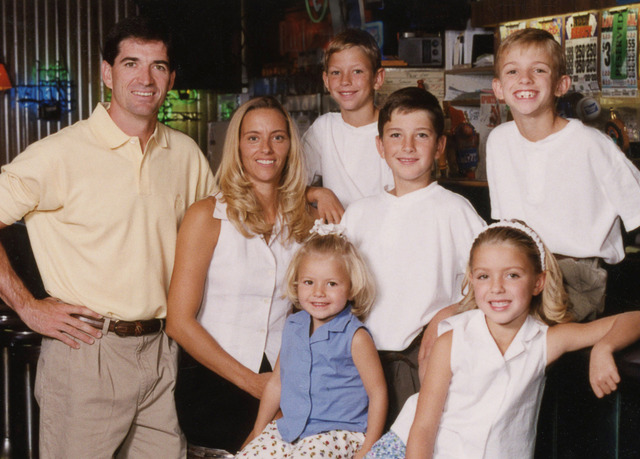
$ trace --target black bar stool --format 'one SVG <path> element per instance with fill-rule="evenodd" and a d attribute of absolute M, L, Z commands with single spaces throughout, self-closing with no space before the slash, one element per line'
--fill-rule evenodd
<path fill-rule="evenodd" d="M 220 449 L 210 448 L 193 445 L 188 445 L 187 455 L 187 459 L 231 459 L 235 456 L 225 450 Z"/>
<path fill-rule="evenodd" d="M 11 458 L 25 458 L 38 457 L 38 426 L 39 412 L 33 396 L 33 384 L 40 347 L 41 336 L 27 328 L 14 311 L 0 301 L 0 342 L 2 390 L 2 398 L 0 402 L 2 413 L 1 423 L 3 436 L 0 448 L 0 459 Z M 16 223 L 0 231 L 0 240 L 14 269 L 23 281 L 28 290 L 38 299 L 48 296 L 45 290 L 33 255 L 26 228 L 23 222 Z"/>
<path fill-rule="evenodd" d="M 4 459 L 21 457 L 30 459 L 38 457 L 37 437 L 38 431 L 38 413 L 33 394 L 33 383 L 35 375 L 35 369 L 40 349 L 41 335 L 28 329 L 15 312 L 3 304 L 0 304 L 0 346 L 2 357 L 2 415 L 3 437 L 0 458 Z M 12 406 L 15 401 L 18 406 Z"/>

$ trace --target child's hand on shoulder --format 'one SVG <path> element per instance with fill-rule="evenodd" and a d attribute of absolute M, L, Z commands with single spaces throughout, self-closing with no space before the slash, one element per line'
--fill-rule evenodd
<path fill-rule="evenodd" d="M 599 399 L 613 392 L 617 389 L 617 385 L 620 381 L 620 377 L 614 359 L 612 351 L 605 345 L 599 342 L 594 345 L 592 349 L 590 358 L 589 375 L 590 383 L 595 394 Z"/>
<path fill-rule="evenodd" d="M 317 213 L 314 217 L 322 218 L 328 223 L 339 224 L 344 213 L 344 208 L 335 194 L 329 188 L 315 187 L 310 187 L 307 192 L 307 200 L 317 205 Z"/>

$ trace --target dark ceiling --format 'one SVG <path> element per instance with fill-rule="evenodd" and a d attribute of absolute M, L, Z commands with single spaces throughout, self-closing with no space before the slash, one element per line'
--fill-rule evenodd
<path fill-rule="evenodd" d="M 135 0 L 142 14 L 158 18 L 167 22 L 174 31 L 178 58 L 176 87 L 211 89 L 223 92 L 238 92 L 241 88 L 241 1 L 237 0 Z M 366 7 L 371 13 L 371 20 L 383 21 L 385 41 L 383 55 L 397 55 L 397 35 L 405 31 L 442 32 L 446 29 L 464 29 L 470 14 L 469 0 L 365 0 Z M 246 46 L 248 77 L 259 76 L 264 64 L 276 62 L 284 58 L 279 54 L 279 23 L 288 11 L 296 10 L 304 11 L 304 0 L 245 0 Z M 341 0 L 345 6 L 358 0 Z"/>

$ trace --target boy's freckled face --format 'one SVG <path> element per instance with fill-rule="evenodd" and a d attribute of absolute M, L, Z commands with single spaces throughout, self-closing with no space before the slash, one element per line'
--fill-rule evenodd
<path fill-rule="evenodd" d="M 384 126 L 382 138 L 377 137 L 376 142 L 378 150 L 382 158 L 386 161 L 393 173 L 396 193 L 401 194 L 426 187 L 431 181 L 431 175 L 435 160 L 442 155 L 446 142 L 446 138 L 438 135 L 434 128 L 430 114 L 424 110 L 416 110 L 409 112 L 395 110 L 391 115 L 390 119 Z"/>
<path fill-rule="evenodd" d="M 382 84 L 384 75 L 382 69 L 374 73 L 370 61 L 362 50 L 356 46 L 335 53 L 330 57 L 327 72 L 323 72 L 323 81 L 329 92 L 339 105 L 342 111 L 357 111 L 373 104 L 374 93 Z"/>
<path fill-rule="evenodd" d="M 558 78 L 554 75 L 553 59 L 542 46 L 530 45 L 528 46 L 514 46 L 507 50 L 500 60 L 500 69 L 499 78 L 493 80 L 493 88 L 498 98 L 504 99 L 515 116 L 535 116 L 554 109 L 556 97 L 563 95 L 571 81 L 565 76 Z"/>

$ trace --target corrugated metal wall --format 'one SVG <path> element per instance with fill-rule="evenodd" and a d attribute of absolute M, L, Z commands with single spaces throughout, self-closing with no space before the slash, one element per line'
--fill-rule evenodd
<path fill-rule="evenodd" d="M 138 14 L 138 9 L 134 0 L 0 0 L 0 62 L 4 63 L 14 88 L 0 93 L 0 165 L 8 163 L 31 143 L 81 119 L 87 118 L 97 103 L 105 100 L 108 90 L 102 83 L 100 77 L 101 54 L 100 49 L 104 36 L 119 19 Z M 61 68 L 67 71 L 69 86 L 63 81 L 62 88 L 68 94 L 69 104 L 63 104 L 64 109 L 71 109 L 62 115 L 59 121 L 46 121 L 38 117 L 38 104 L 19 102 L 18 97 L 24 98 L 26 88 L 38 92 L 38 80 L 46 86 L 57 76 L 66 76 Z M 166 123 L 171 126 L 184 131 L 197 141 L 203 150 L 207 152 L 207 121 L 215 119 L 216 96 L 208 91 L 200 91 L 200 98 L 196 103 L 199 121 L 182 121 Z"/>
<path fill-rule="evenodd" d="M 117 20 L 138 13 L 134 0 L 0 0 L 0 60 L 6 65 L 14 90 L 0 92 L 0 165 L 8 162 L 31 143 L 89 115 L 97 102 L 104 99 L 105 89 L 100 80 L 99 73 L 101 60 L 100 47 L 104 35 Z M 63 67 L 67 69 L 70 86 L 64 85 L 68 90 L 72 110 L 62 114 L 60 121 L 45 121 L 38 118 L 38 103 L 25 104 L 17 101 L 21 91 L 18 86 L 35 85 L 52 77 L 55 72 L 42 70 Z"/>

